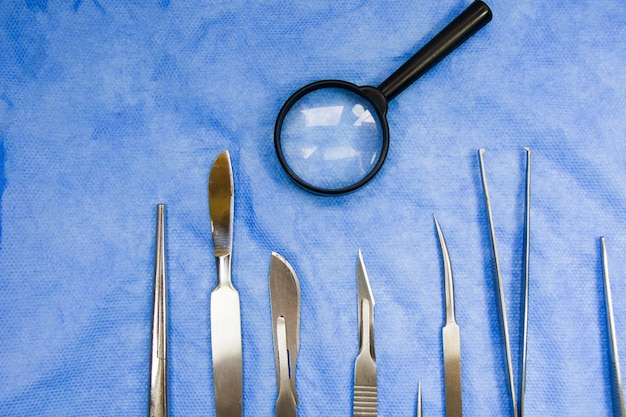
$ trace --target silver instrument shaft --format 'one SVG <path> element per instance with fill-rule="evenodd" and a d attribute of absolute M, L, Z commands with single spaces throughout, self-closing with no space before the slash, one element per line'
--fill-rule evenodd
<path fill-rule="evenodd" d="M 167 417 L 168 413 L 167 402 L 167 297 L 165 255 L 165 205 L 159 204 L 157 209 L 156 253 L 155 258 L 154 292 L 153 321 L 151 353 L 149 417 Z"/>
<path fill-rule="evenodd" d="M 422 396 L 421 383 L 418 383 L 418 393 L 417 406 L 416 417 L 422 417 Z"/>
<path fill-rule="evenodd" d="M 527 162 L 526 169 L 525 219 L 524 239 L 525 243 L 524 252 L 524 276 L 522 284 L 521 323 L 520 329 L 521 335 L 520 339 L 521 349 L 521 371 L 518 384 L 520 391 L 516 391 L 515 375 L 513 368 L 507 317 L 505 301 L 496 241 L 495 231 L 485 169 L 483 156 L 485 149 L 479 149 L 479 160 L 486 207 L 495 269 L 494 274 L 495 286 L 497 291 L 496 298 L 500 328 L 505 350 L 505 355 L 508 385 L 510 395 L 511 407 L 513 417 L 524 417 L 524 401 L 526 385 L 527 345 L 529 298 L 529 271 L 530 249 L 530 215 L 531 171 L 531 149 L 526 147 Z"/>
<path fill-rule="evenodd" d="M 608 266 L 608 258 L 606 248 L 605 238 L 601 237 L 603 276 L 605 299 L 607 321 L 607 325 L 609 332 L 609 355 L 611 379 L 613 414 L 614 417 L 626 417 L 622 385 L 615 327 L 612 301 L 610 284 Z"/>
<path fill-rule="evenodd" d="M 453 275 L 449 253 L 444 236 L 436 217 L 434 217 L 443 259 L 444 273 L 445 302 L 446 314 L 446 323 L 442 330 L 444 365 L 445 393 L 446 407 L 446 417 L 462 417 L 462 389 L 461 356 L 460 330 L 455 318 L 454 295 Z"/>
<path fill-rule="evenodd" d="M 523 417 L 525 413 L 525 395 L 526 385 L 527 353 L 528 324 L 529 310 L 529 286 L 530 254 L 530 243 L 531 187 L 531 148 L 525 147 L 527 159 L 526 174 L 525 203 L 524 256 L 524 273 L 522 293 L 523 298 L 522 305 L 522 321 L 521 330 L 522 328 L 521 346 L 522 358 L 519 403 L 519 416 Z"/>

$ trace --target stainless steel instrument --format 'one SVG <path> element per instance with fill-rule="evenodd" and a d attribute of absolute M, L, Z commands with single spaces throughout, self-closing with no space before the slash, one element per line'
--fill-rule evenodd
<path fill-rule="evenodd" d="M 531 150 L 527 146 L 525 149 L 527 157 L 526 174 L 525 221 L 524 239 L 525 243 L 524 254 L 524 279 L 522 290 L 521 314 L 522 318 L 520 344 L 521 342 L 521 374 L 519 378 L 519 394 L 515 388 L 515 376 L 513 370 L 510 342 L 506 313 L 505 301 L 497 249 L 495 232 L 483 156 L 485 149 L 479 149 L 479 160 L 490 234 L 492 251 L 494 260 L 495 270 L 494 276 L 497 293 L 496 299 L 497 303 L 500 328 L 505 350 L 505 356 L 512 413 L 513 417 L 524 417 L 524 403 L 526 380 L 527 348 L 529 289 L 530 228 L 530 220 Z"/>
<path fill-rule="evenodd" d="M 354 417 L 373 417 L 377 416 L 377 383 L 376 360 L 374 346 L 374 300 L 367 273 L 363 261 L 361 252 L 359 250 L 357 270 L 358 286 L 358 318 L 360 345 L 360 351 L 355 362 L 353 412 Z"/>
<path fill-rule="evenodd" d="M 613 413 L 614 417 L 626 417 L 622 385 L 618 352 L 614 319 L 610 284 L 608 266 L 608 258 L 606 248 L 605 238 L 601 237 L 603 276 L 607 321 L 607 325 L 609 332 L 609 355 L 612 393 Z"/>
<path fill-rule="evenodd" d="M 462 417 L 462 390 L 461 367 L 461 353 L 460 330 L 455 318 L 455 307 L 453 277 L 450 257 L 444 236 L 436 217 L 434 216 L 435 223 L 442 254 L 444 271 L 445 306 L 446 312 L 446 323 L 442 330 L 445 386 L 446 417 Z"/>
<path fill-rule="evenodd" d="M 157 206 L 156 252 L 155 257 L 154 292 L 153 317 L 151 352 L 150 386 L 149 403 L 149 417 L 167 417 L 168 413 L 167 402 L 167 297 L 165 255 L 165 206 L 161 204 Z"/>
<path fill-rule="evenodd" d="M 211 294 L 210 314 L 211 326 L 211 340 L 216 417 L 240 417 L 242 413 L 242 353 L 240 307 L 239 295 L 231 280 L 231 261 L 233 236 L 234 189 L 231 163 L 228 151 L 224 151 L 216 158 L 209 177 L 208 194 L 214 250 L 217 266 L 218 284 Z"/>
<path fill-rule="evenodd" d="M 277 376 L 278 394 L 275 413 L 276 417 L 297 417 L 296 406 L 298 402 L 296 391 L 296 364 L 299 347 L 300 309 L 300 289 L 298 279 L 292 267 L 283 257 L 276 253 L 272 253 L 269 278 L 275 360 Z"/>
<path fill-rule="evenodd" d="M 422 398 L 421 383 L 418 383 L 418 392 L 417 407 L 416 416 L 418 417 L 422 417 Z"/>

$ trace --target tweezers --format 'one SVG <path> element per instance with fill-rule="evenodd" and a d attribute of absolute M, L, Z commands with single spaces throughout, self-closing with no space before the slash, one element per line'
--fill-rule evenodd
<path fill-rule="evenodd" d="M 524 402 L 526 379 L 527 345 L 529 291 L 529 266 L 530 244 L 530 218 L 531 152 L 530 148 L 526 147 L 526 191 L 525 201 L 524 260 L 524 273 L 522 293 L 521 315 L 522 319 L 521 330 L 522 334 L 520 339 L 522 356 L 519 396 L 515 388 L 515 378 L 513 370 L 509 334 L 506 313 L 504 294 L 497 249 L 495 232 L 488 189 L 483 157 L 485 149 L 479 149 L 479 160 L 490 234 L 495 270 L 494 276 L 497 293 L 496 299 L 497 303 L 500 328 L 505 350 L 505 356 L 512 413 L 513 417 L 524 417 Z"/>
<path fill-rule="evenodd" d="M 625 417 L 626 415 L 622 388 L 622 384 L 619 361 L 613 311 L 611 292 L 608 267 L 608 258 L 606 249 L 605 238 L 601 237 L 602 260 L 605 300 L 607 320 L 607 325 L 609 332 L 609 356 L 611 377 L 613 417 Z"/>
<path fill-rule="evenodd" d="M 165 256 L 165 206 L 161 204 L 157 206 L 157 221 L 154 289 L 153 322 L 151 349 L 150 386 L 149 403 L 149 417 L 168 417 L 167 400 L 167 302 Z"/>

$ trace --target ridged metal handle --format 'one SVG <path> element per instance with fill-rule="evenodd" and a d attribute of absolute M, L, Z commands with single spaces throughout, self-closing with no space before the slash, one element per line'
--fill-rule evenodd
<path fill-rule="evenodd" d="M 371 386 L 355 385 L 354 390 L 354 394 L 353 417 L 377 417 L 377 386 Z"/>

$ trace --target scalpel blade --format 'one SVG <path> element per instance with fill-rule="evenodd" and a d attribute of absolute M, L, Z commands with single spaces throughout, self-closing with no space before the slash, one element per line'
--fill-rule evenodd
<path fill-rule="evenodd" d="M 359 250 L 357 271 L 358 281 L 358 314 L 360 345 L 360 351 L 355 362 L 354 389 L 353 412 L 354 417 L 373 417 L 377 416 L 377 379 L 376 362 L 374 346 L 374 300 L 367 273 L 365 269 L 361 252 Z"/>
<path fill-rule="evenodd" d="M 217 157 L 210 172 L 208 191 L 214 250 L 217 265 L 218 283 L 211 295 L 210 317 L 211 321 L 211 339 L 216 417 L 240 417 L 242 413 L 242 355 L 240 305 L 239 294 L 232 284 L 231 277 L 231 263 L 233 232 L 234 193 L 232 169 L 229 153 L 225 151 Z"/>
<path fill-rule="evenodd" d="M 272 253 L 269 278 L 273 333 L 274 337 L 274 347 L 278 387 L 278 397 L 276 405 L 276 417 L 296 416 L 297 395 L 296 390 L 296 364 L 299 346 L 300 310 L 300 289 L 298 279 L 292 267 L 283 257 L 276 253 Z"/>

